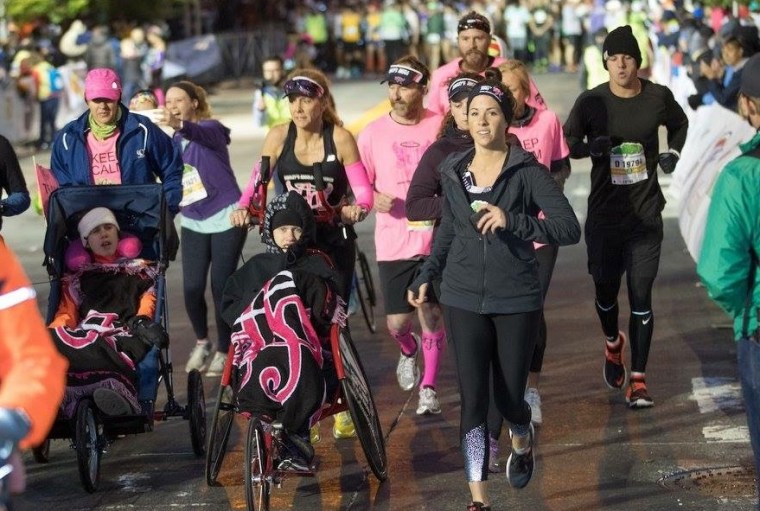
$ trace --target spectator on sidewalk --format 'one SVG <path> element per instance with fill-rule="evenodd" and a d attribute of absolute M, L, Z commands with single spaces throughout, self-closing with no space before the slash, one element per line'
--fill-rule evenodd
<path fill-rule="evenodd" d="M 760 187 L 760 131 L 751 140 L 739 146 L 742 154 L 727 164 L 718 177 L 713 189 L 697 271 L 711 298 L 733 317 L 739 375 L 743 394 L 756 470 L 760 471 L 760 340 L 758 328 L 758 309 L 760 305 L 760 273 L 759 269 L 760 235 L 756 227 L 760 221 L 760 196 L 757 192 Z M 744 66 L 738 100 L 739 112 L 755 129 L 760 130 L 760 56 L 755 54 Z"/>
<path fill-rule="evenodd" d="M 31 203 L 30 196 L 16 153 L 12 145 L 8 139 L 0 134 L 0 189 L 5 191 L 6 197 L 0 201 L 0 229 L 2 226 L 2 217 L 9 216 L 14 216 L 22 213 L 28 209 Z"/>
<path fill-rule="evenodd" d="M 263 81 L 260 87 L 255 90 L 253 104 L 253 117 L 255 127 L 270 127 L 288 122 L 291 118 L 288 98 L 284 95 L 282 87 L 285 80 L 285 76 L 283 60 L 278 56 L 274 55 L 265 59 L 262 64 Z"/>

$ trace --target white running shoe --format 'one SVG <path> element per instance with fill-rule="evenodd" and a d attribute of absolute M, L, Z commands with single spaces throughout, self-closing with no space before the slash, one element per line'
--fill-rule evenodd
<path fill-rule="evenodd" d="M 407 356 L 401 353 L 397 366 L 396 373 L 399 386 L 405 391 L 411 390 L 420 382 L 420 372 L 417 362 L 420 346 L 420 339 L 416 334 L 412 333 L 413 338 L 415 339 L 416 347 L 415 353 L 410 356 Z"/>
<path fill-rule="evenodd" d="M 440 404 L 435 390 L 428 387 L 422 387 L 419 392 L 419 400 L 416 412 L 419 415 L 440 414 L 441 412 Z"/>
<path fill-rule="evenodd" d="M 202 371 L 206 366 L 206 362 L 210 353 L 210 345 L 207 343 L 198 343 L 197 342 L 191 353 L 185 368 L 187 373 L 189 373 L 195 369 Z"/>
<path fill-rule="evenodd" d="M 217 351 L 214 355 L 210 364 L 209 364 L 205 374 L 211 377 L 221 376 L 223 372 L 226 363 L 227 355 L 226 353 L 222 353 Z"/>
<path fill-rule="evenodd" d="M 535 425 L 542 425 L 541 399 L 538 390 L 535 388 L 531 387 L 526 390 L 524 397 L 525 400 L 529 405 L 531 409 L 531 422 Z"/>

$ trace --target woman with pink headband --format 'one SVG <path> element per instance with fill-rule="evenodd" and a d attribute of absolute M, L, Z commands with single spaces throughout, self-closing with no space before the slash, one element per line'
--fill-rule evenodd
<path fill-rule="evenodd" d="M 324 195 L 330 206 L 339 210 L 339 221 L 319 224 L 317 230 L 318 247 L 332 258 L 342 278 L 341 294 L 347 301 L 350 292 L 356 254 L 355 241 L 356 235 L 351 225 L 364 219 L 373 205 L 373 191 L 360 158 L 356 142 L 352 134 L 342 126 L 327 79 L 323 73 L 314 69 L 295 69 L 282 87 L 290 103 L 291 123 L 271 127 L 263 144 L 262 157 L 269 157 L 274 178 L 286 191 L 295 190 L 303 196 L 314 210 L 322 208 L 315 184 L 312 166 L 321 162 L 323 177 L 326 187 Z M 239 209 L 231 214 L 234 225 L 246 225 L 250 220 L 247 208 L 253 195 L 259 172 L 257 166 L 238 205 Z M 349 191 L 355 196 L 354 203 L 348 203 Z"/>

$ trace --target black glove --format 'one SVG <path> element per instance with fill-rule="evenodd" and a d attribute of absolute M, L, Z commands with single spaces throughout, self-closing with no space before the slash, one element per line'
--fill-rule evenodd
<path fill-rule="evenodd" d="M 668 152 L 659 154 L 658 158 L 658 162 L 663 172 L 667 174 L 671 174 L 675 169 L 677 163 L 679 159 L 679 155 L 673 151 Z"/>
<path fill-rule="evenodd" d="M 688 97 L 687 101 L 691 109 L 695 110 L 700 106 L 702 105 L 702 95 L 699 94 L 695 94 Z"/>
<path fill-rule="evenodd" d="M 593 139 L 589 145 L 589 152 L 590 156 L 595 157 L 602 157 L 609 156 L 612 146 L 612 139 L 608 136 L 600 136 Z"/>
<path fill-rule="evenodd" d="M 150 346 L 155 346 L 162 350 L 169 346 L 169 336 L 161 325 L 152 321 L 148 316 L 138 316 L 133 318 L 129 321 L 127 326 L 133 335 L 140 338 L 142 341 Z"/>

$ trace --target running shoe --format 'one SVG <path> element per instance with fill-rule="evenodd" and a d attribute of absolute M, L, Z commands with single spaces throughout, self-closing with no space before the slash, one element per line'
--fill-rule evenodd
<path fill-rule="evenodd" d="M 419 397 L 418 406 L 416 412 L 419 415 L 423 415 L 440 414 L 441 412 L 440 404 L 435 389 L 428 387 L 422 387 L 419 392 Z"/>
<path fill-rule="evenodd" d="M 404 391 L 408 391 L 414 388 L 420 381 L 420 373 L 417 361 L 417 357 L 419 352 L 420 340 L 416 334 L 411 333 L 415 340 L 416 346 L 415 352 L 412 355 L 408 356 L 401 352 L 396 371 L 398 384 Z"/>
<path fill-rule="evenodd" d="M 507 466 L 506 473 L 509 484 L 514 488 L 524 488 L 530 481 L 534 472 L 535 464 L 533 444 L 534 444 L 534 427 L 531 422 L 529 432 L 529 447 L 523 452 L 518 454 L 513 448 L 507 461 Z"/>
<path fill-rule="evenodd" d="M 197 343 L 191 352 L 191 353 L 185 367 L 187 373 L 190 373 L 191 371 L 196 369 L 202 371 L 206 366 L 206 362 L 210 353 L 210 345 L 207 343 Z"/>
<path fill-rule="evenodd" d="M 489 435 L 489 463 L 488 468 L 490 473 L 499 473 L 501 470 L 498 458 L 499 456 L 499 441 Z"/>
<path fill-rule="evenodd" d="M 349 412 L 346 411 L 335 414 L 335 420 L 333 428 L 333 435 L 335 439 L 343 439 L 355 437 L 356 433 L 354 425 Z"/>
<path fill-rule="evenodd" d="M 626 401 L 630 409 L 636 409 L 649 408 L 654 406 L 653 400 L 648 393 L 646 384 L 644 378 L 631 378 L 631 379 L 626 392 Z"/>
<path fill-rule="evenodd" d="M 97 408 L 104 414 L 110 416 L 123 416 L 133 413 L 132 407 L 125 397 L 114 390 L 107 388 L 97 388 L 93 394 L 93 400 Z"/>
<path fill-rule="evenodd" d="M 524 398 L 529 405 L 531 409 L 531 421 L 534 425 L 538 426 L 542 424 L 541 398 L 537 389 L 532 387 L 531 387 L 526 390 Z"/>
<path fill-rule="evenodd" d="M 607 343 L 605 343 L 605 361 L 603 374 L 607 386 L 612 389 L 621 389 L 625 384 L 627 377 L 627 371 L 624 364 L 623 355 L 626 343 L 626 338 L 624 332 L 619 332 L 619 338 L 618 348 L 614 351 L 610 349 Z"/>
<path fill-rule="evenodd" d="M 227 355 L 226 353 L 216 352 L 213 357 L 211 362 L 208 367 L 205 374 L 211 377 L 221 376 L 223 372 L 226 363 Z"/>
<path fill-rule="evenodd" d="M 491 507 L 487 506 L 480 502 L 473 502 L 467 506 L 466 511 L 491 511 Z"/>

